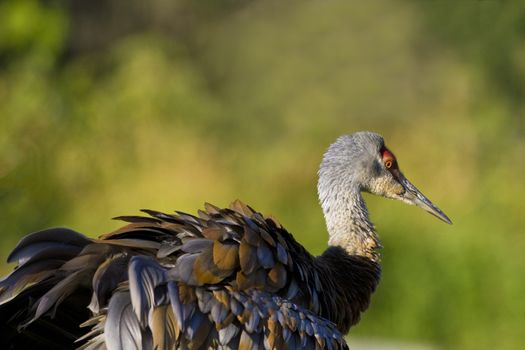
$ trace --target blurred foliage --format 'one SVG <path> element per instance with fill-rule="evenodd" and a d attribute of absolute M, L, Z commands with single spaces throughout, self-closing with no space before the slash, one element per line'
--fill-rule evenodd
<path fill-rule="evenodd" d="M 367 201 L 385 247 L 383 254 L 384 278 L 363 321 L 351 331 L 351 337 L 382 338 L 424 342 L 448 349 L 521 349 L 525 344 L 522 334 L 525 321 L 525 281 L 520 277 L 525 269 L 522 202 L 525 195 L 523 155 L 525 151 L 524 101 L 525 83 L 525 7 L 521 1 L 329 1 L 150 1 L 146 7 L 141 1 L 68 1 L 8 0 L 0 3 L 0 221 L 2 225 L 0 257 L 3 261 L 20 236 L 51 225 L 69 226 L 94 237 L 120 225 L 107 219 L 143 208 L 195 212 L 205 200 L 223 206 L 237 197 L 276 217 L 315 254 L 323 251 L 327 239 L 315 188 L 317 166 L 325 149 L 339 134 L 368 129 L 382 133 L 400 160 L 404 172 L 455 221 L 450 228 L 416 209 L 368 196 Z"/>

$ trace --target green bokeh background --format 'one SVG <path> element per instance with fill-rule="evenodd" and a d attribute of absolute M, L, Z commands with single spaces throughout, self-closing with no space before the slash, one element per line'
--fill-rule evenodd
<path fill-rule="evenodd" d="M 350 337 L 427 343 L 442 349 L 523 349 L 525 345 L 524 211 L 525 183 L 525 4 L 521 1 L 422 1 L 411 0 L 333 1 L 203 1 L 175 0 L 57 1 L 9 0 L 0 2 L 0 257 L 2 261 L 23 234 L 50 226 L 68 226 L 94 237 L 120 225 L 109 218 L 123 214 L 134 214 L 141 208 L 195 212 L 205 200 L 224 207 L 236 197 L 277 218 L 316 255 L 326 247 L 327 235 L 316 195 L 316 171 L 325 148 L 340 134 L 372 129 L 384 135 L 406 175 L 454 220 L 454 226 L 445 225 L 416 208 L 366 195 L 370 211 L 383 242 L 383 279 L 362 322 L 351 331 Z M 3 263 L 0 273 L 13 268 Z"/>

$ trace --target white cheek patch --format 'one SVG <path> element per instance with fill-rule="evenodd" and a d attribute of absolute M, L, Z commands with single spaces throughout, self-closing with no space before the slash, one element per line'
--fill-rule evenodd
<path fill-rule="evenodd" d="M 379 195 L 390 198 L 396 198 L 405 192 L 403 187 L 394 177 L 394 176 L 389 173 L 385 173 L 385 175 L 374 178 L 369 182 L 369 191 L 374 194 Z"/>

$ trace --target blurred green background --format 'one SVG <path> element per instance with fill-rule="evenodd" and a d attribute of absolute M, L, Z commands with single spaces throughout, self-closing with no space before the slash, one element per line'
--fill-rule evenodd
<path fill-rule="evenodd" d="M 372 129 L 384 135 L 406 175 L 453 219 L 454 226 L 445 225 L 418 209 L 367 195 L 370 212 L 383 241 L 383 279 L 368 312 L 350 334 L 351 339 L 382 339 L 429 344 L 441 349 L 523 349 L 525 345 L 525 241 L 524 228 L 525 166 L 525 3 L 518 1 L 418 1 L 414 0 L 332 1 L 211 1 L 169 0 L 63 1 L 8 0 L 0 2 L 0 255 L 2 261 L 23 234 L 50 226 L 67 226 L 95 237 L 120 225 L 109 218 L 123 214 L 134 214 L 141 208 L 195 212 L 206 201 L 223 206 L 238 197 L 264 213 L 273 214 L 316 255 L 325 249 L 327 237 L 316 194 L 316 172 L 324 150 L 339 134 Z M 5 273 L 12 267 L 2 263 L 0 272 Z"/>

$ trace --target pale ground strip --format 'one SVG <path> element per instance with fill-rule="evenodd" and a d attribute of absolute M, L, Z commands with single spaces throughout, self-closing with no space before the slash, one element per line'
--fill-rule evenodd
<path fill-rule="evenodd" d="M 410 343 L 391 341 L 387 340 L 357 339 L 348 339 L 347 342 L 349 346 L 350 350 L 441 350 L 437 347 L 425 344 Z"/>

